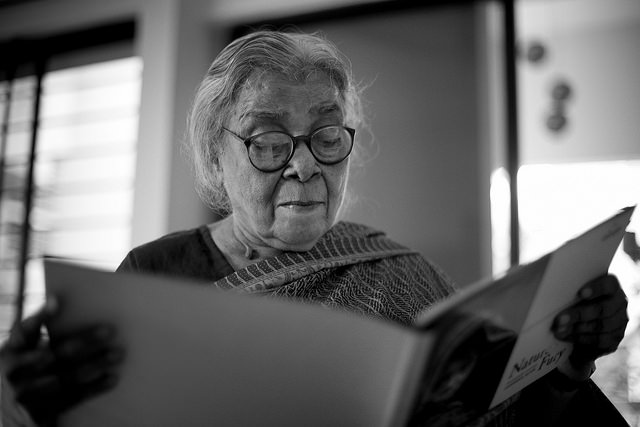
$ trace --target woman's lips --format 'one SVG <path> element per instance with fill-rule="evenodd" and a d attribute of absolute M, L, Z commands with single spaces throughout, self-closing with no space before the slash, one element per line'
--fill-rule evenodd
<path fill-rule="evenodd" d="M 317 201 L 289 201 L 278 204 L 279 208 L 280 207 L 299 210 L 312 209 L 324 204 L 323 202 Z"/>
<path fill-rule="evenodd" d="M 282 206 L 309 206 L 319 204 L 322 202 L 310 201 L 288 201 L 280 204 Z"/>

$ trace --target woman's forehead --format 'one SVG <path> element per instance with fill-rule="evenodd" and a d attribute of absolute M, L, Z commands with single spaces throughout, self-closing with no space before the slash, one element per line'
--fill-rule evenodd
<path fill-rule="evenodd" d="M 343 103 L 339 92 L 325 73 L 319 72 L 313 72 L 303 81 L 292 80 L 280 74 L 272 73 L 263 73 L 254 77 L 250 77 L 240 92 L 236 105 L 236 117 L 241 120 L 247 116 L 264 115 L 285 115 L 293 111 L 298 112 L 307 112 L 311 114 L 321 114 L 326 111 L 343 110 Z"/>

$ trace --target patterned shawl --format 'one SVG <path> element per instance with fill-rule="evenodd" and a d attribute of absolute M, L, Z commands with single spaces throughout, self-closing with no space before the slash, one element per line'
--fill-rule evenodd
<path fill-rule="evenodd" d="M 259 294 L 264 294 L 317 303 L 332 309 L 344 309 L 362 314 L 385 318 L 410 325 L 418 314 L 455 291 L 452 281 L 439 269 L 420 255 L 390 240 L 383 233 L 362 225 L 340 222 L 321 238 L 311 251 L 305 252 L 286 252 L 237 271 L 217 281 L 214 286 L 222 289 Z M 455 403 L 431 413 L 416 414 L 410 425 L 448 427 L 465 425 L 469 427 L 492 426 L 508 426 L 513 424 L 515 413 L 512 403 L 517 400 L 515 396 L 487 413 L 480 415 Z"/>
<path fill-rule="evenodd" d="M 286 252 L 243 268 L 217 281 L 214 286 L 223 289 L 232 289 L 241 292 L 267 294 L 317 303 L 327 307 L 344 309 L 363 314 L 381 317 L 407 324 L 411 323 L 418 313 L 455 291 L 450 280 L 435 266 L 427 261 L 420 255 L 392 241 L 380 232 L 365 226 L 340 221 L 319 240 L 311 250 L 306 252 Z"/>

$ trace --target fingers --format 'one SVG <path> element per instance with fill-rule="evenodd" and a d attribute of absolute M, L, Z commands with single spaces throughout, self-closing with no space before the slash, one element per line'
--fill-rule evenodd
<path fill-rule="evenodd" d="M 583 334 L 576 335 L 571 341 L 575 344 L 587 348 L 591 348 L 590 353 L 593 353 L 597 357 L 611 353 L 615 351 L 624 337 L 624 329 L 611 333 Z"/>
<path fill-rule="evenodd" d="M 626 323 L 626 319 L 618 321 L 609 318 L 605 323 L 610 325 L 610 330 L 601 330 L 603 322 L 596 321 L 578 325 L 569 333 L 563 336 L 555 335 L 560 339 L 564 341 L 569 341 L 575 344 L 594 348 L 601 355 L 607 354 L 616 350 L 620 342 L 624 337 Z"/>
<path fill-rule="evenodd" d="M 87 362 L 73 371 L 69 371 L 67 374 L 62 376 L 63 380 L 77 385 L 80 389 L 89 387 L 96 382 L 101 383 L 106 379 L 111 379 L 115 380 L 116 374 L 111 368 L 117 365 L 122 359 L 120 352 L 106 352 L 89 362 Z"/>
<path fill-rule="evenodd" d="M 606 296 L 619 294 L 623 296 L 626 302 L 626 297 L 623 292 L 618 280 L 614 275 L 605 275 L 590 281 L 581 288 L 578 293 L 578 298 L 583 301 L 591 300 Z"/>
<path fill-rule="evenodd" d="M 615 276 L 607 275 L 592 281 L 583 286 L 578 293 L 578 301 L 573 305 L 559 314 L 554 320 L 554 330 L 561 335 L 567 335 L 571 333 L 582 332 L 590 333 L 597 332 L 612 332 L 618 329 L 621 325 L 625 326 L 628 319 L 626 314 L 627 304 L 626 296 Z"/>
<path fill-rule="evenodd" d="M 18 384 L 27 381 L 31 378 L 37 377 L 52 373 L 55 369 L 55 358 L 50 350 L 44 348 L 37 349 L 21 353 L 17 356 L 9 363 L 10 367 L 6 375 L 8 380 L 13 384 Z"/>
<path fill-rule="evenodd" d="M 46 304 L 31 316 L 18 323 L 13 327 L 9 338 L 0 349 L 0 370 L 11 385 L 17 399 L 39 425 L 52 424 L 62 412 L 81 401 L 113 387 L 117 382 L 117 372 L 125 354 L 116 344 L 115 329 L 106 325 L 96 325 L 80 329 L 63 335 L 57 334 L 51 342 L 42 337 L 43 326 L 47 325 L 59 312 L 59 305 L 55 299 L 48 299 Z"/>
<path fill-rule="evenodd" d="M 38 378 L 53 374 L 64 378 L 68 383 L 81 383 L 90 380 L 104 371 L 120 363 L 124 357 L 124 351 L 114 343 L 115 334 L 112 328 L 104 325 L 100 325 L 81 330 L 73 334 L 59 339 L 55 346 L 43 343 L 35 349 L 7 352 L 3 355 L 3 369 L 7 378 L 14 386 L 24 383 L 37 382 Z"/>
<path fill-rule="evenodd" d="M 98 380 L 105 375 L 110 374 L 115 372 L 114 368 L 120 364 L 124 358 L 124 353 L 122 349 L 116 346 L 111 342 L 100 339 L 96 340 L 95 336 L 91 336 L 83 341 L 74 340 L 71 344 L 65 343 L 64 351 L 56 350 L 57 358 L 58 374 L 67 385 L 74 387 L 83 388 L 86 384 L 90 384 Z"/>
<path fill-rule="evenodd" d="M 64 336 L 57 337 L 55 342 L 52 343 L 52 347 L 58 359 L 62 362 L 72 364 L 87 358 L 91 358 L 94 354 L 99 353 L 113 344 L 115 337 L 115 332 L 113 328 L 108 325 L 97 325 L 79 330 Z"/>
<path fill-rule="evenodd" d="M 556 332 L 566 337 L 572 334 L 591 333 L 605 333 L 614 332 L 625 327 L 628 320 L 626 309 L 626 302 L 613 298 L 601 299 L 578 303 L 563 311 L 555 320 Z"/>
<path fill-rule="evenodd" d="M 61 413 L 85 399 L 113 388 L 117 382 L 117 377 L 110 373 L 106 372 L 91 380 L 78 385 L 74 388 L 70 388 L 59 376 L 53 375 L 45 376 L 15 389 L 15 398 L 20 404 L 27 409 L 34 420 L 39 424 L 52 424 Z"/>
<path fill-rule="evenodd" d="M 45 323 L 53 317 L 58 312 L 58 302 L 53 298 L 48 298 L 44 305 L 37 311 L 33 315 L 14 325 L 12 329 L 8 340 L 4 346 L 11 350 L 17 350 L 25 348 L 31 348 L 35 347 L 40 339 L 41 334 L 41 330 Z"/>
<path fill-rule="evenodd" d="M 627 299 L 618 281 L 614 276 L 609 275 L 593 280 L 582 287 L 578 293 L 578 302 L 562 312 L 555 318 L 552 329 L 556 338 L 575 344 L 574 353 L 580 353 L 579 358 L 585 362 L 615 351 L 623 337 L 628 320 L 627 309 Z"/>
<path fill-rule="evenodd" d="M 59 339 L 52 349 L 55 356 L 57 373 L 64 383 L 73 388 L 83 388 L 86 384 L 90 384 L 112 371 L 114 367 L 120 364 L 124 357 L 124 351 L 114 343 L 115 331 L 107 325 L 100 325 L 75 332 L 73 335 Z"/>
<path fill-rule="evenodd" d="M 117 383 L 119 366 L 124 358 L 124 352 L 115 343 L 115 330 L 107 325 L 90 326 L 62 337 L 56 337 L 56 343 L 43 343 L 34 350 L 16 352 L 15 360 L 7 376 L 15 392 L 16 398 L 27 410 L 34 419 L 46 422 L 53 420 L 62 412 L 81 401 L 111 388 Z"/>
<path fill-rule="evenodd" d="M 586 322 L 577 323 L 571 327 L 561 329 L 555 333 L 556 337 L 561 340 L 588 345 L 597 343 L 597 337 L 603 336 L 623 336 L 627 319 L 620 319 L 616 318 L 602 319 Z"/>

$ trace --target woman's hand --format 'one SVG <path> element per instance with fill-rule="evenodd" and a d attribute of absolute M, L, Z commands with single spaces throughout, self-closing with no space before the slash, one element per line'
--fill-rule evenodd
<path fill-rule="evenodd" d="M 612 275 L 606 275 L 587 283 L 578 292 L 578 302 L 557 315 L 553 322 L 552 330 L 556 338 L 574 343 L 574 347 L 566 365 L 559 367 L 560 371 L 574 380 L 586 380 L 594 370 L 594 361 L 599 357 L 615 351 L 623 337 L 628 320 L 627 309 L 627 299 L 616 277 Z"/>
<path fill-rule="evenodd" d="M 27 411 L 38 425 L 53 425 L 60 414 L 84 399 L 113 387 L 117 381 L 116 371 L 124 353 L 113 344 L 114 332 L 112 328 L 102 325 L 85 328 L 63 337 L 56 337 L 55 344 L 41 337 L 41 329 L 58 311 L 56 302 L 50 299 L 44 307 L 35 314 L 16 325 L 12 330 L 9 338 L 0 349 L 0 370 L 4 378 L 11 384 L 15 398 Z"/>

